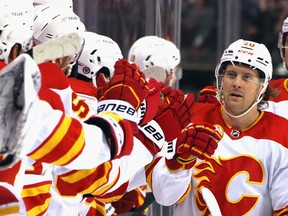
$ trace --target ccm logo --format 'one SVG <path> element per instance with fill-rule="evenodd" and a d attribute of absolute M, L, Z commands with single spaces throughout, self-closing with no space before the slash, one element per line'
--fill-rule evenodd
<path fill-rule="evenodd" d="M 239 53 L 247 54 L 248 55 L 252 55 L 250 56 L 254 55 L 254 53 L 249 51 L 242 50 L 238 50 Z"/>
<path fill-rule="evenodd" d="M 147 125 L 142 126 L 144 130 L 148 133 L 157 141 L 161 140 L 162 138 L 163 140 L 163 137 L 161 133 L 160 133 L 151 125 L 145 124 Z"/>
<path fill-rule="evenodd" d="M 111 103 L 109 104 L 103 104 L 99 105 L 98 110 L 98 112 L 107 111 L 116 111 L 122 113 L 126 113 L 133 116 L 134 115 L 136 111 L 135 109 L 122 104 L 115 104 Z"/>

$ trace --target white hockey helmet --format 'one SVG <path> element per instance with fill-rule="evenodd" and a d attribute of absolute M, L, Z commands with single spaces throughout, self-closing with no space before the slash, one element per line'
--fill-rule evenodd
<path fill-rule="evenodd" d="M 59 4 L 65 7 L 69 8 L 73 10 L 73 1 L 71 0 L 33 0 L 33 2 L 35 6 L 45 4 L 52 4 L 50 3 L 55 4 L 53 3 Z"/>
<path fill-rule="evenodd" d="M 33 5 L 32 0 L 23 1 L 19 0 L 0 0 L 0 60 L 4 61 L 8 64 L 8 59 L 10 52 L 12 48 L 15 44 L 20 44 L 22 51 L 26 51 L 32 47 L 33 27 L 33 17 L 34 9 Z"/>
<path fill-rule="evenodd" d="M 217 92 L 217 98 L 221 103 L 222 91 L 221 83 L 222 81 L 223 69 L 228 62 L 233 64 L 237 63 L 247 65 L 253 69 L 257 69 L 258 71 L 263 73 L 264 80 L 263 83 L 263 88 L 258 97 L 257 102 L 258 103 L 261 101 L 263 93 L 265 92 L 268 85 L 272 77 L 273 68 L 272 63 L 272 59 L 269 51 L 265 45 L 250 41 L 241 39 L 239 39 L 231 44 L 226 50 L 224 50 L 223 54 L 216 68 L 215 72 Z"/>
<path fill-rule="evenodd" d="M 82 36 L 83 32 L 85 31 L 85 27 L 78 16 L 70 9 L 66 7 L 59 6 L 58 4 L 44 4 L 42 5 L 35 6 L 34 23 L 34 42 L 37 44 L 42 43 L 51 39 L 53 39 L 63 35 L 75 32 Z"/>
<path fill-rule="evenodd" d="M 175 69 L 175 67 L 179 64 L 181 59 L 179 50 L 173 42 L 157 36 L 149 35 L 151 36 L 145 36 L 141 38 L 134 42 L 129 51 L 128 56 L 128 60 L 133 62 L 139 66 L 140 70 L 143 70 L 155 66 L 160 66 L 164 68 L 168 74 L 173 73 Z"/>
<path fill-rule="evenodd" d="M 88 31 L 83 33 L 84 43 L 83 49 L 79 56 L 78 61 L 78 73 L 90 79 L 95 78 L 99 70 L 104 67 L 109 70 L 109 74 L 105 74 L 109 77 L 106 78 L 111 78 L 114 73 L 114 66 L 116 61 L 123 58 L 121 50 L 118 44 L 113 40 L 109 37 L 91 32 Z"/>
<path fill-rule="evenodd" d="M 285 41 L 287 36 L 288 28 L 288 17 L 284 20 L 281 31 L 279 32 L 278 41 L 278 46 L 281 58 L 283 63 L 283 67 L 287 69 L 285 70 L 288 71 L 288 67 L 285 56 Z"/>

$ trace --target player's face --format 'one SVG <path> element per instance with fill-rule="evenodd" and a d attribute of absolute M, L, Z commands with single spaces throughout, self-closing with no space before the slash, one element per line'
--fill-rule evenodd
<path fill-rule="evenodd" d="M 167 86 L 171 86 L 175 83 L 176 79 L 176 77 L 174 73 L 169 73 L 171 74 L 168 74 L 164 82 L 164 85 Z"/>
<path fill-rule="evenodd" d="M 288 61 L 288 40 L 287 33 L 285 33 L 285 41 L 284 42 L 285 52 L 286 64 Z"/>
<path fill-rule="evenodd" d="M 55 63 L 62 69 L 66 76 L 69 76 L 71 72 L 71 68 L 69 67 L 72 67 L 71 61 L 72 63 L 74 59 L 74 56 L 66 56 L 68 57 L 59 58 L 55 60 Z"/>
<path fill-rule="evenodd" d="M 259 94 L 262 88 L 262 84 L 259 76 L 259 72 L 256 70 L 254 70 L 249 67 L 245 65 L 234 65 L 230 64 L 232 65 L 228 65 L 222 79 L 223 97 L 225 109 L 234 115 L 239 115 L 241 114 L 251 107 L 252 104 L 256 101 Z"/>

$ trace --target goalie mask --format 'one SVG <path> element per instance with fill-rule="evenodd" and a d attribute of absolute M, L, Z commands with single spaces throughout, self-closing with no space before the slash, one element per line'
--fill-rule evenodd
<path fill-rule="evenodd" d="M 262 84 L 262 89 L 257 98 L 254 104 L 244 113 L 239 116 L 233 116 L 227 112 L 224 107 L 227 114 L 233 117 L 238 117 L 242 116 L 252 109 L 252 107 L 256 105 L 261 101 L 269 83 L 272 77 L 272 73 L 273 69 L 271 56 L 269 51 L 265 45 L 250 41 L 239 39 L 231 44 L 223 53 L 221 58 L 215 70 L 216 83 L 217 91 L 217 98 L 219 102 L 223 105 L 222 96 L 222 81 L 223 75 L 225 71 L 225 67 L 230 63 L 234 65 L 235 64 L 241 64 L 249 66 L 252 70 L 258 70 L 260 73 L 260 77 L 264 77 Z"/>
<path fill-rule="evenodd" d="M 33 13 L 34 9 L 32 1 L 27 1 L 15 0 L 11 0 L 7 1 L 0 1 L 0 60 L 4 61 L 8 63 L 9 56 L 14 45 L 19 44 L 20 48 L 18 51 L 20 55 L 20 51 L 26 51 L 32 47 L 33 27 Z"/>
<path fill-rule="evenodd" d="M 288 47 L 285 46 L 285 41 L 287 40 L 288 26 L 288 16 L 284 21 L 283 23 L 281 32 L 279 33 L 278 42 L 278 46 L 281 58 L 283 62 L 283 66 L 286 70 L 287 72 L 288 70 L 287 62 L 286 60 L 285 49 L 288 48 Z"/>
<path fill-rule="evenodd" d="M 130 48 L 128 56 L 128 60 L 133 62 L 139 66 L 140 70 L 143 70 L 155 66 L 160 66 L 164 68 L 168 74 L 174 73 L 176 67 L 180 62 L 180 52 L 174 43 L 165 39 L 161 38 L 157 36 L 144 36 L 136 41 Z"/>
<path fill-rule="evenodd" d="M 106 78 L 111 78 L 114 73 L 114 65 L 116 61 L 123 58 L 122 53 L 120 48 L 116 42 L 110 38 L 106 36 L 97 34 L 93 32 L 85 32 L 83 35 L 84 40 L 84 44 L 83 49 L 79 56 L 78 61 L 78 73 L 86 77 L 91 80 L 96 87 L 95 77 L 96 79 L 97 74 L 100 70 L 105 73 Z"/>

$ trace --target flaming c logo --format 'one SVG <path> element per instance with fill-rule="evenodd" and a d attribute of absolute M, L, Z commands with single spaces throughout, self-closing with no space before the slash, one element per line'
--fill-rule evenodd
<path fill-rule="evenodd" d="M 196 171 L 193 175 L 194 179 L 198 180 L 198 184 L 195 185 L 196 193 L 195 197 L 198 209 L 201 211 L 203 216 L 209 215 L 210 213 L 207 207 L 199 190 L 202 186 L 209 188 L 212 192 L 216 198 L 224 216 L 225 213 L 233 211 L 233 215 L 244 215 L 251 211 L 259 199 L 258 195 L 245 193 L 244 187 L 239 189 L 240 193 L 242 193 L 237 200 L 230 200 L 228 196 L 228 192 L 229 187 L 237 177 L 242 174 L 246 175 L 247 179 L 244 183 L 248 186 L 251 184 L 262 184 L 264 180 L 264 173 L 263 168 L 260 161 L 250 156 L 246 155 L 242 155 L 237 157 L 223 159 L 220 157 L 216 159 L 214 158 L 209 159 L 200 163 L 195 166 Z"/>

